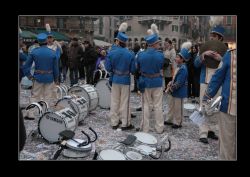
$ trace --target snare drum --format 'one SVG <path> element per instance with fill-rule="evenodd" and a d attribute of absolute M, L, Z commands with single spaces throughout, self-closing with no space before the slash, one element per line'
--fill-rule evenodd
<path fill-rule="evenodd" d="M 70 96 L 71 95 L 73 94 L 80 97 L 84 97 L 85 98 L 89 105 L 89 111 L 95 110 L 98 105 L 99 100 L 99 96 L 96 89 L 92 86 L 87 84 L 85 85 L 76 85 L 70 88 L 68 92 Z"/>
<path fill-rule="evenodd" d="M 142 132 L 138 132 L 134 134 L 135 137 L 136 135 L 137 139 L 135 139 L 141 143 L 151 145 L 156 145 L 157 143 L 157 139 L 152 135 L 148 133 Z"/>
<path fill-rule="evenodd" d="M 65 96 L 61 99 L 57 101 L 56 106 L 60 106 L 64 107 L 71 108 L 77 116 L 77 123 L 84 120 L 87 116 L 88 114 L 88 104 L 85 98 L 83 97 L 81 97 L 77 98 L 72 95 L 73 96 Z"/>
<path fill-rule="evenodd" d="M 126 156 L 122 153 L 116 150 L 110 149 L 105 149 L 107 150 L 102 150 L 99 154 L 98 158 L 96 159 L 101 160 L 126 160 Z"/>
<path fill-rule="evenodd" d="M 111 102 L 111 88 L 109 84 L 109 80 L 107 79 L 100 79 L 95 86 L 95 87 L 97 90 L 99 97 L 99 106 L 102 108 L 106 109 L 110 108 Z"/>
<path fill-rule="evenodd" d="M 192 113 L 193 111 L 194 113 L 195 108 L 196 108 L 194 104 L 186 103 L 183 105 L 184 111 L 184 115 L 185 117 L 189 117 Z"/>
<path fill-rule="evenodd" d="M 142 155 L 136 152 L 132 151 L 127 151 L 129 152 L 125 152 L 127 153 L 125 154 L 127 159 L 130 160 L 142 160 Z"/>
<path fill-rule="evenodd" d="M 58 138 L 60 138 L 59 133 L 65 130 L 68 130 L 75 131 L 75 130 L 77 126 L 77 116 L 72 109 L 68 108 L 65 108 L 55 112 L 47 112 L 39 119 L 38 126 L 38 130 L 42 137 L 50 143 L 55 143 L 61 140 Z"/>

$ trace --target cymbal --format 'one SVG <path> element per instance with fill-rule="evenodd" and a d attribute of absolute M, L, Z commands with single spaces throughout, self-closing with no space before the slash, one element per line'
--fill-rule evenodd
<path fill-rule="evenodd" d="M 209 40 L 211 41 L 207 41 L 204 45 L 202 45 L 200 50 L 200 54 L 204 53 L 206 51 L 210 50 L 215 51 L 221 55 L 223 57 L 227 50 L 227 49 L 226 45 L 222 42 L 217 40 Z M 221 61 L 218 61 L 213 58 L 208 56 L 204 56 L 205 61 L 205 65 L 210 68 L 216 69 L 218 66 L 220 62 Z"/>

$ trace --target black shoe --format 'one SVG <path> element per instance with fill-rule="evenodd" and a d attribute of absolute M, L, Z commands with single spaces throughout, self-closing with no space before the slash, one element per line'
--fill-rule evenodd
<path fill-rule="evenodd" d="M 139 131 L 140 131 L 140 127 L 138 127 L 134 130 Z"/>
<path fill-rule="evenodd" d="M 122 127 L 120 128 L 124 131 L 125 130 L 130 130 L 136 128 L 131 124 L 127 127 Z"/>
<path fill-rule="evenodd" d="M 24 119 L 27 120 L 34 120 L 36 118 L 32 117 L 25 116 Z"/>
<path fill-rule="evenodd" d="M 165 121 L 164 120 L 164 125 L 173 125 L 173 123 Z"/>
<path fill-rule="evenodd" d="M 120 119 L 118 125 L 122 124 L 122 121 Z"/>
<path fill-rule="evenodd" d="M 132 90 L 131 92 L 135 92 L 135 93 L 139 90 L 134 90 L 136 89 Z"/>
<path fill-rule="evenodd" d="M 206 138 L 200 138 L 199 141 L 205 144 L 208 144 L 208 139 Z"/>
<path fill-rule="evenodd" d="M 112 126 L 112 129 L 116 130 L 119 126 L 119 124 L 115 126 Z"/>
<path fill-rule="evenodd" d="M 136 108 L 136 111 L 142 111 L 142 107 L 138 108 Z"/>
<path fill-rule="evenodd" d="M 218 140 L 218 136 L 214 134 L 216 133 L 212 131 L 208 131 L 208 138 L 215 139 L 213 140 Z"/>
<path fill-rule="evenodd" d="M 131 118 L 135 118 L 136 116 L 137 115 L 131 114 Z"/>
<path fill-rule="evenodd" d="M 172 128 L 177 129 L 182 127 L 182 125 L 178 125 L 174 124 L 173 123 Z"/>

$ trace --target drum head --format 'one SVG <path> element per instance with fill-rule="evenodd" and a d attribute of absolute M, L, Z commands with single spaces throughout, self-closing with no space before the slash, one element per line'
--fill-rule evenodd
<path fill-rule="evenodd" d="M 140 145 L 136 147 L 139 151 L 141 151 L 142 154 L 147 155 L 154 153 L 153 152 L 153 148 L 149 146 L 145 145 Z"/>
<path fill-rule="evenodd" d="M 63 92 L 62 88 L 61 87 L 57 85 L 56 88 L 57 89 L 56 92 L 56 97 L 57 99 L 61 99 L 62 98 L 64 93 Z"/>
<path fill-rule="evenodd" d="M 136 152 L 132 151 L 128 151 L 126 154 L 126 157 L 130 160 L 142 160 L 142 155 Z"/>
<path fill-rule="evenodd" d="M 86 140 L 78 139 L 73 139 L 75 140 L 80 143 L 76 143 L 76 142 L 72 140 L 68 140 L 66 144 L 66 146 L 74 150 L 79 151 L 86 151 L 84 152 L 88 151 L 91 151 L 92 147 L 91 143 L 85 146 L 78 147 L 78 144 L 81 143 L 86 142 Z"/>
<path fill-rule="evenodd" d="M 99 155 L 100 160 L 126 160 L 126 159 L 125 155 L 118 151 L 111 149 L 105 149 L 107 150 L 102 150 Z"/>
<path fill-rule="evenodd" d="M 108 79 L 100 79 L 95 86 L 97 90 L 99 97 L 99 106 L 102 108 L 106 109 L 110 108 L 111 100 L 111 88 L 110 88 Z"/>
<path fill-rule="evenodd" d="M 183 105 L 184 109 L 185 109 L 191 112 L 193 112 L 194 108 L 195 110 L 195 105 L 194 104 L 186 103 L 185 105 L 184 103 L 184 107 Z"/>
<path fill-rule="evenodd" d="M 58 114 L 57 114 L 53 112 L 47 112 L 39 119 L 38 126 L 38 130 L 42 137 L 50 143 L 54 143 L 58 142 L 60 137 L 59 134 L 61 132 L 67 129 L 70 130 L 74 131 L 76 128 L 76 121 L 74 117 L 72 117 L 72 119 L 66 121 L 66 118 L 64 118 Z M 68 110 L 68 108 L 65 109 L 61 111 Z"/>
<path fill-rule="evenodd" d="M 153 135 L 146 133 L 142 132 L 138 132 L 133 135 L 136 136 L 138 141 L 145 144 L 153 145 L 157 144 L 157 140 Z"/>

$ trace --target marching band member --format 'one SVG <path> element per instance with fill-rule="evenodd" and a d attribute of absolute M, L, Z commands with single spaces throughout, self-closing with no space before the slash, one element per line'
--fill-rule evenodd
<path fill-rule="evenodd" d="M 207 67 L 204 63 L 204 55 L 211 56 L 213 56 L 213 51 L 210 50 L 205 52 L 199 56 L 199 53 L 197 56 L 194 62 L 194 66 L 197 68 L 200 68 L 201 66 L 200 81 L 200 103 L 201 105 L 203 95 L 204 95 L 205 90 L 212 76 L 216 70 L 217 69 L 212 69 Z M 218 140 L 218 138 L 214 131 L 211 130 L 211 127 L 209 127 L 209 122 L 204 122 L 199 128 L 199 136 L 200 136 L 199 140 L 203 143 L 208 144 L 208 139 L 206 138 L 212 138 L 210 139 Z M 212 30 L 210 34 L 210 40 L 218 40 L 223 41 L 224 32 L 224 28 L 220 25 L 221 21 L 221 19 L 220 17 L 216 18 L 216 17 L 212 19 L 215 21 L 212 21 L 215 25 Z M 212 120 L 217 120 L 216 115 L 212 115 L 211 121 Z M 220 93 L 220 90 L 217 95 L 217 97 Z"/>
<path fill-rule="evenodd" d="M 167 92 L 172 94 L 169 97 L 171 101 L 169 101 L 169 108 L 168 117 L 169 119 L 164 123 L 171 126 L 172 124 L 172 128 L 181 128 L 182 126 L 183 112 L 183 99 L 187 97 L 187 87 L 188 81 L 187 83 L 188 73 L 187 67 L 184 61 L 188 61 L 190 59 L 191 55 L 189 51 L 190 47 L 191 49 L 192 43 L 190 42 L 186 42 L 182 44 L 181 51 L 178 53 L 176 55 L 175 61 L 177 65 L 172 81 L 171 80 L 167 86 Z"/>
<path fill-rule="evenodd" d="M 237 64 L 236 50 L 234 49 L 232 50 L 228 50 L 224 56 L 221 62 L 222 63 L 216 71 L 208 84 L 207 88 L 203 97 L 203 106 L 206 106 L 207 101 L 215 96 L 221 85 L 222 87 L 221 95 L 222 97 L 220 111 L 218 118 L 219 126 L 219 159 L 224 160 L 236 160 L 236 118 L 237 114 L 236 105 L 237 98 L 236 93 L 236 83 L 237 75 L 236 71 L 237 67 L 236 62 Z"/>
<path fill-rule="evenodd" d="M 112 80 L 111 97 L 111 107 L 110 111 L 111 125 L 113 129 L 117 129 L 119 126 L 119 120 L 122 120 L 121 130 L 127 130 L 135 128 L 131 123 L 131 118 L 129 105 L 130 89 L 130 73 L 134 73 L 135 70 L 134 65 L 134 56 L 126 47 L 126 41 L 128 40 L 128 36 L 121 31 L 126 31 L 127 27 L 127 23 L 122 23 L 120 27 L 119 32 L 116 38 L 116 45 L 115 49 L 110 50 L 105 63 L 105 67 L 108 72 L 112 73 L 113 76 L 109 78 Z"/>
<path fill-rule="evenodd" d="M 49 103 L 50 107 L 54 105 L 55 97 L 53 97 L 57 94 L 53 92 L 55 91 L 55 87 L 54 83 L 59 84 L 58 79 L 59 72 L 58 63 L 55 52 L 47 47 L 46 45 L 47 35 L 44 33 L 40 33 L 42 34 L 38 34 L 37 39 L 40 45 L 40 47 L 34 49 L 28 57 L 23 69 L 24 73 L 29 79 L 33 81 L 32 94 L 30 99 L 30 103 L 39 101 L 43 99 L 44 100 Z M 34 75 L 31 75 L 30 71 L 33 60 L 35 64 L 35 68 Z M 34 119 L 34 115 L 32 111 L 28 111 L 28 113 L 27 117 L 31 119 Z"/>
<path fill-rule="evenodd" d="M 136 63 L 136 67 L 140 74 L 138 84 L 138 88 L 142 94 L 142 111 L 143 117 L 142 115 L 141 125 L 140 129 L 144 132 L 149 132 L 150 127 L 149 126 L 149 122 L 150 114 L 153 108 L 154 117 L 156 121 L 155 126 L 156 132 L 161 134 L 164 130 L 164 122 L 162 108 L 162 98 L 163 94 L 162 87 L 162 72 L 164 57 L 163 53 L 158 51 L 159 47 L 160 40 L 159 40 L 157 27 L 154 23 L 150 26 L 152 31 L 151 35 L 146 36 L 145 39 L 148 45 L 147 50 L 138 53 L 138 57 Z"/>

